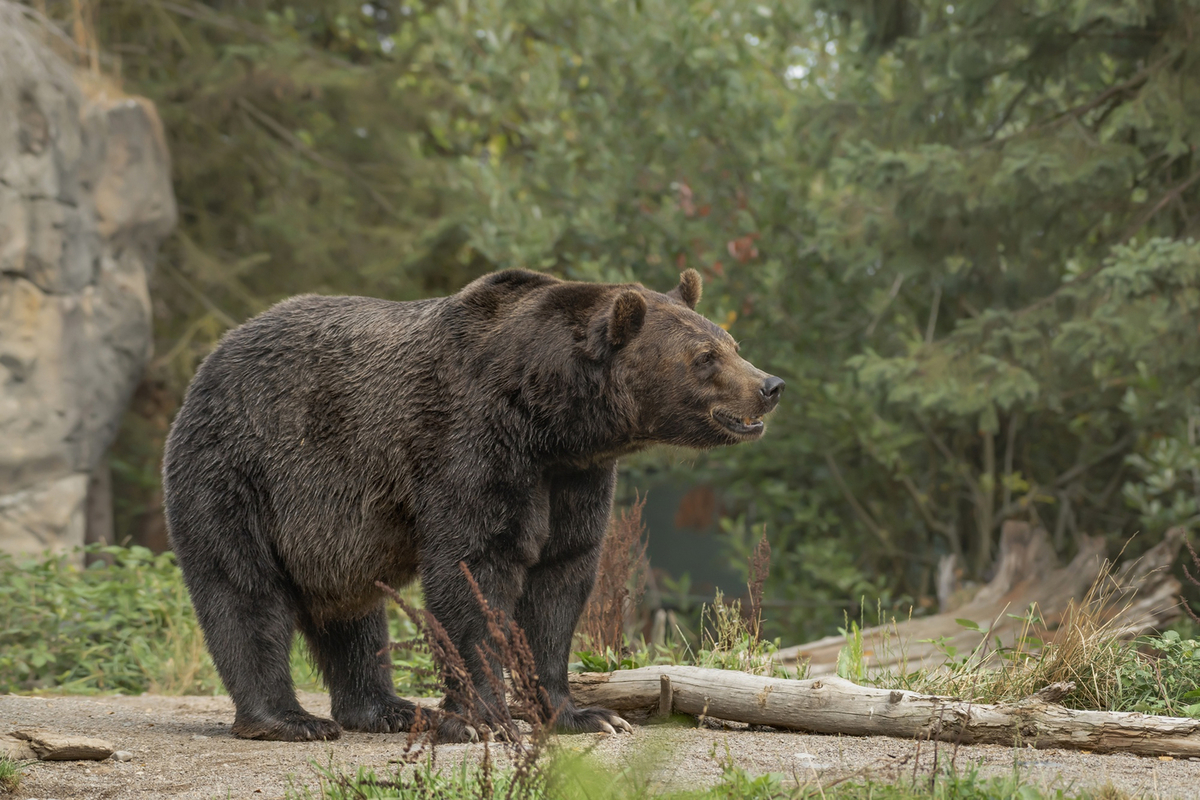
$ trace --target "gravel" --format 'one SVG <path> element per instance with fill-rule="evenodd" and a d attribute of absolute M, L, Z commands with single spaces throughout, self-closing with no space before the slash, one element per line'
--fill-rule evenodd
<path fill-rule="evenodd" d="M 290 786 L 317 786 L 314 763 L 348 769 L 364 766 L 388 775 L 401 755 L 405 735 L 348 733 L 336 742 L 282 743 L 236 740 L 229 733 L 233 707 L 227 697 L 104 696 L 37 697 L 0 695 L 0 733 L 35 728 L 107 739 L 119 752 L 105 762 L 39 762 L 28 766 L 15 798 L 65 800 L 77 798 L 281 798 Z M 882 780 L 927 779 L 935 758 L 941 765 L 952 758 L 960 772 L 975 767 L 984 775 L 1010 775 L 1015 764 L 1027 782 L 1068 792 L 1110 784 L 1133 795 L 1158 798 L 1195 797 L 1200 780 L 1200 763 L 1118 754 L 1099 755 L 1075 751 L 1022 749 L 988 746 L 951 746 L 876 737 L 864 738 L 686 727 L 636 727 L 634 735 L 560 737 L 559 744 L 569 751 L 587 751 L 612 771 L 649 763 L 652 785 L 691 787 L 717 782 L 726 759 L 755 774 L 776 772 L 804 782 L 827 784 L 839 778 L 870 775 Z M 481 745 L 446 745 L 439 748 L 438 762 L 446 767 L 480 757 Z M 304 693 L 300 701 L 314 713 L 329 714 L 328 696 Z"/>

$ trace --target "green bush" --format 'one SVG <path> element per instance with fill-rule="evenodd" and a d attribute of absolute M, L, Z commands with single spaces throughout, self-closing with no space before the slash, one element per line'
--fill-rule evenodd
<path fill-rule="evenodd" d="M 216 693 L 220 688 L 172 554 L 157 555 L 142 547 L 90 546 L 85 553 L 105 557 L 84 570 L 67 557 L 19 561 L 8 555 L 0 555 L 0 691 L 27 691 L 45 689 L 86 692 L 95 691 L 197 693 Z"/>
<path fill-rule="evenodd" d="M 18 559 L 0 553 L 0 692 L 56 691 L 185 694 L 213 694 L 223 692 L 172 553 L 155 554 L 144 547 L 88 546 L 83 553 L 98 560 L 83 569 L 71 558 Z M 404 695 L 427 695 L 436 691 L 431 658 L 418 646 L 397 652 L 397 689 Z M 318 678 L 298 637 L 292 653 L 292 675 L 299 689 L 319 689 Z M 417 629 L 394 607 L 388 610 L 392 641 L 412 643 Z M 412 587 L 412 601 L 417 599 L 417 588 Z"/>
<path fill-rule="evenodd" d="M 1118 673 L 1121 703 L 1119 709 L 1171 716 L 1200 717 L 1200 640 L 1182 637 L 1177 631 L 1167 630 L 1160 635 L 1147 637 L 1138 640 L 1141 652 L 1137 658 L 1130 658 Z"/>

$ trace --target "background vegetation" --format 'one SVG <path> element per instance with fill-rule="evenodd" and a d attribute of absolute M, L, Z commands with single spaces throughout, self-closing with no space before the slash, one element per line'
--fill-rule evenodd
<path fill-rule="evenodd" d="M 190 375 L 221 332 L 284 296 L 303 291 L 363 293 L 399 299 L 449 292 L 490 269 L 523 265 L 569 278 L 628 280 L 669 287 L 681 267 L 697 267 L 706 277 L 704 312 L 730 328 L 756 363 L 789 381 L 786 399 L 763 443 L 699 456 L 652 455 L 630 466 L 630 484 L 671 469 L 725 488 L 730 553 L 741 564 L 764 523 L 775 553 L 767 592 L 769 633 L 795 639 L 831 631 L 862 595 L 902 607 L 931 603 L 933 570 L 942 554 L 959 554 L 968 578 L 985 579 L 1002 521 L 1015 517 L 1042 521 L 1065 556 L 1083 532 L 1152 545 L 1167 524 L 1196 522 L 1200 478 L 1198 364 L 1200 141 L 1200 4 L 1192 0 L 804 0 L 779 5 L 730 0 L 479 0 L 475 2 L 195 0 L 75 0 L 42 5 L 53 17 L 77 21 L 80 43 L 111 56 L 104 68 L 157 103 L 170 139 L 181 218 L 154 282 L 158 351 L 112 453 L 120 533 L 140 542 L 162 541 L 156 482 L 162 437 Z"/>

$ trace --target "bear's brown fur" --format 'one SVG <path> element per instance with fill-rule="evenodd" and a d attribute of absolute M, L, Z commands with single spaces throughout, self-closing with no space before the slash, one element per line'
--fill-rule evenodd
<path fill-rule="evenodd" d="M 657 443 L 707 448 L 759 438 L 784 384 L 742 360 L 730 335 L 692 310 L 700 295 L 700 276 L 688 270 L 675 290 L 664 295 L 635 284 L 609 285 L 561 281 L 544 274 L 515 270 L 487 275 L 446 298 L 400 303 L 365 298 L 304 296 L 285 301 L 228 333 L 199 369 L 170 432 L 164 466 L 165 504 L 171 539 L 213 658 L 236 707 L 235 734 L 245 737 L 290 740 L 334 738 L 343 728 L 382 732 L 405 730 L 413 722 L 413 705 L 397 697 L 387 668 L 385 609 L 376 580 L 398 587 L 420 576 L 428 607 L 449 632 L 485 701 L 495 703 L 477 648 L 485 622 L 459 568 L 465 562 L 492 606 L 513 615 L 526 632 L 560 730 L 590 731 L 628 726 L 610 710 L 573 706 L 566 678 L 571 637 L 595 577 L 598 554 L 611 509 L 617 458 Z M 333 722 L 308 714 L 297 703 L 289 671 L 289 646 L 296 626 L 304 633 L 331 693 Z"/>

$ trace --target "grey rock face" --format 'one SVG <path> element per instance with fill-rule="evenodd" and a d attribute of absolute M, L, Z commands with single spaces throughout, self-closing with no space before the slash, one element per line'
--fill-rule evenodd
<path fill-rule="evenodd" d="M 20 554 L 62 549 L 83 543 L 87 480 L 114 437 L 122 413 L 150 355 L 152 338 L 148 277 L 160 243 L 176 223 L 176 208 L 171 188 L 169 158 L 160 122 L 152 104 L 94 84 L 83 88 L 70 69 L 41 42 L 16 5 L 0 0 L 0 549 Z"/>

